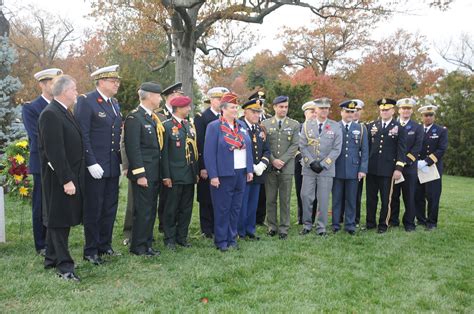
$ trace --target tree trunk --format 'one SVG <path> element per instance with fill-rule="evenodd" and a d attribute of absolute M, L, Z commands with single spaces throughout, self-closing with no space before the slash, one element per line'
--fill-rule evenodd
<path fill-rule="evenodd" d="M 194 59 L 196 50 L 191 47 L 187 46 L 180 46 L 176 51 L 176 56 L 175 75 L 176 81 L 183 83 L 183 88 L 184 94 L 192 98 L 193 98 L 193 85 L 194 63 Z"/>

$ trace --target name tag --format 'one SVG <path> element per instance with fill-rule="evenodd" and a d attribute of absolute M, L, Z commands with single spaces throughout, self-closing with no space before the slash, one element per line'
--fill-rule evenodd
<path fill-rule="evenodd" d="M 413 135 L 416 133 L 414 131 L 410 131 L 409 133 L 408 131 L 408 135 Z"/>
<path fill-rule="evenodd" d="M 352 134 L 357 135 L 361 134 L 360 133 L 360 131 L 358 130 L 354 130 L 353 129 Z"/>

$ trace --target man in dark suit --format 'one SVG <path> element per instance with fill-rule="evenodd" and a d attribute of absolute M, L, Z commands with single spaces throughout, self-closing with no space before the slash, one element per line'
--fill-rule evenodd
<path fill-rule="evenodd" d="M 84 147 L 80 128 L 70 111 L 76 100 L 77 94 L 76 84 L 73 78 L 67 75 L 63 75 L 54 80 L 52 88 L 54 99 L 41 113 L 38 123 L 38 134 L 43 193 L 43 221 L 48 230 L 46 239 L 48 248 L 46 254 L 44 263 L 45 269 L 55 267 L 60 277 L 66 280 L 79 281 L 79 277 L 74 272 L 74 262 L 68 250 L 68 239 L 71 227 L 81 223 L 82 219 L 85 165 L 84 160 Z"/>
<path fill-rule="evenodd" d="M 423 128 L 424 132 L 422 148 L 417 162 L 417 166 L 420 171 L 427 171 L 429 166 L 435 165 L 441 178 L 422 184 L 417 183 L 416 196 L 416 217 L 419 224 L 425 226 L 428 231 L 436 229 L 438 220 L 439 204 L 442 188 L 443 157 L 448 145 L 448 132 L 446 128 L 436 124 L 434 124 L 437 107 L 433 105 L 426 105 L 418 109 L 422 116 Z"/>
<path fill-rule="evenodd" d="M 244 116 L 240 118 L 245 124 L 252 143 L 253 164 L 254 178 L 251 182 L 247 182 L 244 192 L 242 207 L 240 211 L 237 231 L 241 239 L 260 240 L 256 233 L 257 206 L 258 206 L 261 185 L 265 184 L 266 170 L 270 162 L 270 151 L 265 132 L 259 123 L 259 118 L 263 110 L 261 106 L 261 100 L 255 98 L 246 102 L 242 107 L 244 110 Z"/>
<path fill-rule="evenodd" d="M 44 256 L 46 249 L 46 231 L 42 219 L 42 206 L 40 164 L 37 139 L 38 135 L 38 119 L 40 114 L 51 101 L 53 97 L 51 89 L 53 79 L 63 73 L 61 69 L 54 68 L 50 69 L 46 69 L 35 74 L 34 77 L 39 83 L 42 92 L 41 95 L 29 103 L 24 104 L 22 108 L 22 116 L 24 125 L 28 135 L 29 148 L 30 152 L 28 170 L 29 173 L 33 175 L 32 214 L 33 232 L 35 248 L 38 254 Z"/>
<path fill-rule="evenodd" d="M 210 100 L 210 106 L 202 113 L 197 113 L 194 121 L 197 135 L 197 142 L 199 157 L 198 161 L 199 165 L 199 174 L 200 178 L 197 185 L 197 200 L 199 203 L 199 207 L 200 225 L 201 231 L 206 238 L 212 238 L 214 231 L 214 220 L 213 209 L 210 192 L 210 185 L 207 171 L 204 164 L 204 144 L 207 125 L 211 122 L 217 119 L 220 114 L 220 100 L 223 94 L 228 92 L 228 89 L 224 87 L 214 87 L 208 91 L 207 95 Z"/>
<path fill-rule="evenodd" d="M 198 166 L 197 164 L 198 152 L 196 141 L 196 132 L 193 124 L 186 119 L 191 111 L 191 98 L 184 96 L 179 96 L 172 99 L 170 103 L 173 109 L 172 118 L 165 121 L 163 125 L 165 129 L 164 142 L 161 167 L 162 171 L 162 177 L 164 188 L 167 189 L 167 197 L 164 209 L 164 220 L 163 224 L 165 245 L 172 250 L 176 250 L 176 244 L 186 248 L 192 246 L 188 241 L 188 229 L 191 221 L 194 193 L 194 185 L 197 181 L 198 175 Z"/>
<path fill-rule="evenodd" d="M 407 232 L 415 231 L 415 193 L 418 180 L 417 175 L 417 157 L 421 150 L 423 138 L 423 132 L 422 127 L 411 118 L 416 101 L 411 98 L 405 98 L 397 101 L 397 105 L 399 113 L 399 122 L 406 137 L 406 162 L 402 173 L 405 181 L 395 185 L 394 184 L 392 200 L 392 210 L 389 222 L 390 226 L 398 227 L 400 223 L 399 219 L 400 207 L 400 195 L 403 194 L 403 200 L 405 207 L 405 212 L 403 216 L 403 223 L 404 227 Z"/>
<path fill-rule="evenodd" d="M 153 230 L 156 218 L 157 200 L 161 185 L 160 174 L 160 163 L 161 153 L 164 143 L 164 128 L 159 118 L 153 111 L 159 107 L 161 99 L 161 88 L 159 84 L 152 82 L 146 82 L 141 85 L 139 91 L 140 105 L 129 114 L 125 121 L 125 147 L 129 163 L 128 170 L 128 178 L 132 181 L 133 201 L 133 221 L 131 233 L 130 252 L 136 255 L 141 255 L 149 257 L 158 256 L 161 252 L 152 248 Z"/>
<path fill-rule="evenodd" d="M 100 69 L 90 75 L 95 80 L 96 90 L 80 96 L 75 107 L 75 117 L 81 127 L 86 153 L 86 165 L 88 169 L 86 176 L 86 203 L 84 215 L 84 230 L 85 236 L 84 259 L 96 265 L 103 263 L 101 255 L 120 255 L 112 249 L 112 235 L 118 204 L 119 183 L 121 158 L 120 153 L 120 142 L 122 122 L 119 105 L 113 96 L 117 93 L 120 83 L 120 77 L 118 73 L 118 64 Z"/>
<path fill-rule="evenodd" d="M 393 119 L 395 100 L 387 98 L 384 98 L 377 101 L 381 119 L 368 124 L 369 160 L 366 191 L 367 205 L 366 229 L 371 229 L 378 228 L 378 233 L 384 233 L 388 230 L 388 225 L 391 213 L 391 200 L 394 182 L 401 178 L 406 156 L 406 137 L 401 126 L 397 121 Z M 376 216 L 379 191 L 380 192 L 381 208 L 378 225 L 376 224 Z"/>

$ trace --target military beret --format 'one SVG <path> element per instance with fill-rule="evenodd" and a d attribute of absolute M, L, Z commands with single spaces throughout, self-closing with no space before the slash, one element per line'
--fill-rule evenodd
<path fill-rule="evenodd" d="M 242 109 L 251 109 L 255 111 L 261 111 L 263 110 L 261 106 L 261 100 L 256 98 L 253 98 L 246 102 L 242 105 Z"/>
<path fill-rule="evenodd" d="M 109 66 L 101 68 L 93 72 L 90 76 L 95 80 L 97 80 L 107 78 L 116 78 L 120 79 L 119 72 L 119 65 L 111 65 L 113 66 Z"/>
<path fill-rule="evenodd" d="M 434 115 L 438 109 L 439 108 L 435 105 L 430 104 L 423 106 L 418 109 L 418 113 L 419 112 L 422 114 L 429 113 L 433 113 Z"/>
<path fill-rule="evenodd" d="M 162 92 L 161 86 L 158 83 L 154 82 L 145 82 L 140 85 L 139 89 L 144 91 L 154 93 L 158 93 L 158 94 Z"/>
<path fill-rule="evenodd" d="M 352 102 L 353 100 L 356 104 L 356 108 L 359 109 L 363 109 L 363 108 L 365 105 L 363 101 L 359 99 L 353 99 Z"/>
<path fill-rule="evenodd" d="M 238 104 L 237 100 L 238 96 L 235 93 L 231 92 L 227 92 L 226 94 L 225 92 L 221 98 L 220 103 L 223 104 L 225 103 Z"/>
<path fill-rule="evenodd" d="M 389 109 L 394 107 L 395 104 L 396 106 L 396 100 L 388 98 L 383 98 L 378 100 L 377 101 L 376 103 L 378 107 L 379 105 L 379 109 Z"/>
<path fill-rule="evenodd" d="M 282 95 L 280 96 L 275 97 L 272 103 L 273 105 L 277 105 L 281 103 L 284 103 L 289 101 L 289 97 L 287 96 Z"/>
<path fill-rule="evenodd" d="M 411 108 L 416 105 L 416 101 L 412 98 L 405 98 L 398 100 L 396 103 L 397 107 L 409 107 Z"/>
<path fill-rule="evenodd" d="M 224 93 L 228 93 L 229 91 L 227 88 L 223 87 L 214 87 L 210 89 L 209 89 L 207 93 L 207 96 L 210 98 L 220 98 L 222 97 Z"/>
<path fill-rule="evenodd" d="M 353 100 L 348 100 L 341 102 L 339 105 L 340 108 L 345 110 L 348 111 L 357 111 L 357 105 L 355 101 Z"/>
<path fill-rule="evenodd" d="M 61 69 L 57 68 L 49 68 L 51 69 L 46 69 L 38 72 L 34 74 L 34 78 L 38 81 L 53 79 L 58 76 L 63 74 L 63 72 Z"/>
<path fill-rule="evenodd" d="M 174 93 L 179 93 L 183 94 L 182 88 L 182 84 L 181 82 L 177 82 L 177 83 L 171 85 L 165 88 L 161 93 L 163 96 L 167 96 Z"/>
<path fill-rule="evenodd" d="M 172 98 L 170 102 L 170 105 L 174 107 L 183 107 L 187 106 L 191 104 L 192 100 L 190 97 L 186 96 L 177 96 L 173 98 Z"/>
<path fill-rule="evenodd" d="M 249 100 L 256 98 L 257 99 L 265 99 L 266 97 L 264 92 L 262 91 L 257 91 L 255 92 L 248 97 Z"/>
<path fill-rule="evenodd" d="M 321 108 L 329 108 L 331 105 L 331 99 L 326 97 L 322 97 L 322 98 L 315 99 L 314 102 L 316 106 L 316 107 Z"/>
<path fill-rule="evenodd" d="M 314 101 L 309 101 L 305 103 L 302 106 L 302 110 L 305 111 L 309 109 L 315 109 L 316 107 L 316 103 L 315 105 Z"/>

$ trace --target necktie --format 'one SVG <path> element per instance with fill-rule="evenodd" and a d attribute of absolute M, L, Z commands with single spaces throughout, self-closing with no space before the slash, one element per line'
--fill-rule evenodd
<path fill-rule="evenodd" d="M 427 133 L 428 129 L 426 126 L 424 129 L 424 133 Z"/>
<path fill-rule="evenodd" d="M 318 129 L 320 135 L 322 133 L 322 129 L 323 123 L 319 123 L 319 128 Z"/>
<path fill-rule="evenodd" d="M 107 103 L 112 109 L 115 115 L 116 117 L 117 115 L 116 111 L 112 103 L 110 98 L 106 101 Z"/>
<path fill-rule="evenodd" d="M 346 123 L 345 128 L 346 134 L 349 130 L 349 125 L 347 124 Z"/>
<path fill-rule="evenodd" d="M 382 129 L 385 129 L 386 127 L 386 123 L 384 121 Z"/>
<path fill-rule="evenodd" d="M 152 113 L 152 119 L 155 123 L 156 124 L 156 128 L 157 136 L 160 148 L 161 149 L 163 149 L 164 137 L 163 135 L 165 130 L 160 120 L 156 114 L 154 113 Z"/>
<path fill-rule="evenodd" d="M 282 122 L 280 119 L 278 123 L 279 129 L 281 129 L 282 123 Z"/>
<path fill-rule="evenodd" d="M 253 134 L 254 132 L 255 134 L 255 125 L 252 125 L 251 129 Z"/>

